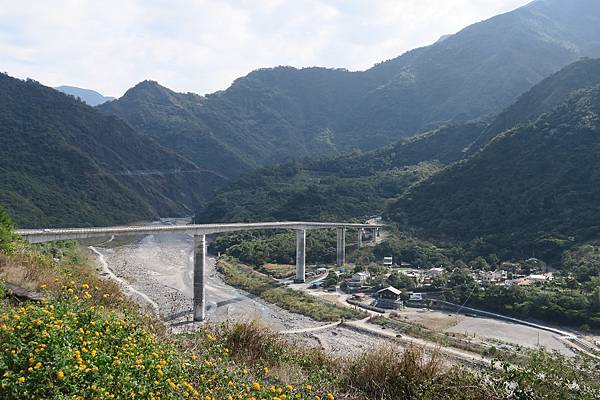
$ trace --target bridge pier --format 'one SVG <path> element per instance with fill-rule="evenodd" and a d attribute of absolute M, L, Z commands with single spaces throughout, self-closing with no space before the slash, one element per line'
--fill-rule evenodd
<path fill-rule="evenodd" d="M 296 231 L 296 276 L 293 282 L 300 283 L 305 283 L 305 270 L 306 248 L 306 229 L 300 229 Z"/>
<path fill-rule="evenodd" d="M 363 234 L 363 230 L 364 229 L 360 228 L 358 230 L 358 248 L 360 249 L 362 246 Z"/>
<path fill-rule="evenodd" d="M 345 258 L 345 240 L 346 228 L 344 227 L 342 228 L 337 228 L 337 258 L 336 263 L 339 267 L 346 263 Z"/>
<path fill-rule="evenodd" d="M 206 261 L 206 235 L 194 235 L 194 244 L 193 263 L 194 267 L 193 276 L 193 307 L 194 321 L 203 321 L 205 318 L 205 286 L 204 277 Z"/>

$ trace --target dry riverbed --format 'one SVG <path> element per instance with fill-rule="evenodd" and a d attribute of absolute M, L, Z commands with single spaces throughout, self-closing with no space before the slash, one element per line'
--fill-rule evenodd
<path fill-rule="evenodd" d="M 173 332 L 178 332 L 197 328 L 192 319 L 192 238 L 186 235 L 165 234 L 144 236 L 127 242 L 118 242 L 110 241 L 94 247 L 108 267 L 117 277 L 129 284 L 134 291 L 145 294 L 157 305 L 162 317 Z M 216 270 L 214 257 L 209 257 L 206 275 L 207 320 L 218 323 L 223 322 L 257 320 L 277 331 L 296 331 L 326 325 L 304 316 L 292 313 L 245 292 L 227 285 Z M 289 338 L 322 348 L 331 353 L 343 355 L 356 354 L 390 341 L 340 326 L 336 326 L 319 331 L 304 332 L 288 334 Z"/>

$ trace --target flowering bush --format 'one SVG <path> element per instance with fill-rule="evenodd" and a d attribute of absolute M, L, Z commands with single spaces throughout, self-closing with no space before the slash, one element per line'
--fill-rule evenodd
<path fill-rule="evenodd" d="M 29 303 L 16 307 L 2 303 L 0 318 L 0 399 L 169 399 L 192 398 L 215 399 L 296 399 L 316 398 L 310 387 L 295 388 L 291 386 L 277 387 L 269 384 L 268 370 L 251 371 L 231 368 L 228 356 L 229 351 L 220 340 L 205 331 L 199 338 L 204 338 L 194 354 L 183 354 L 174 344 L 156 334 L 149 326 L 142 324 L 137 315 L 108 309 L 92 302 L 95 289 L 84 283 L 80 285 L 70 285 L 59 295 L 41 303 Z"/>

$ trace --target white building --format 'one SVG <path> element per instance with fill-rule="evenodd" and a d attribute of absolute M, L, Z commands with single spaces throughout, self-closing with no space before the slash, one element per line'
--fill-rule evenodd
<path fill-rule="evenodd" d="M 369 272 L 359 272 L 353 274 L 351 279 L 347 282 L 348 287 L 351 288 L 355 289 L 363 287 L 365 283 L 370 276 Z"/>

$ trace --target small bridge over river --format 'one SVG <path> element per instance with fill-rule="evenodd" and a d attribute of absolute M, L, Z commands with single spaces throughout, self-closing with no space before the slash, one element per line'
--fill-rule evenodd
<path fill-rule="evenodd" d="M 173 233 L 187 234 L 194 237 L 193 266 L 194 320 L 201 321 L 205 319 L 205 279 L 204 274 L 206 262 L 206 235 L 247 230 L 263 230 L 280 229 L 296 231 L 296 282 L 305 282 L 306 231 L 317 229 L 336 229 L 337 235 L 337 265 L 345 264 L 346 229 L 358 229 L 358 243 L 360 247 L 364 230 L 373 230 L 372 238 L 376 238 L 376 231 L 383 227 L 383 225 L 375 224 L 334 223 L 322 222 L 261 222 L 255 223 L 199 224 L 152 226 L 129 226 L 86 228 L 43 229 L 27 229 L 17 230 L 17 233 L 30 243 L 38 243 L 63 240 L 70 240 L 116 236 L 151 235 Z"/>

